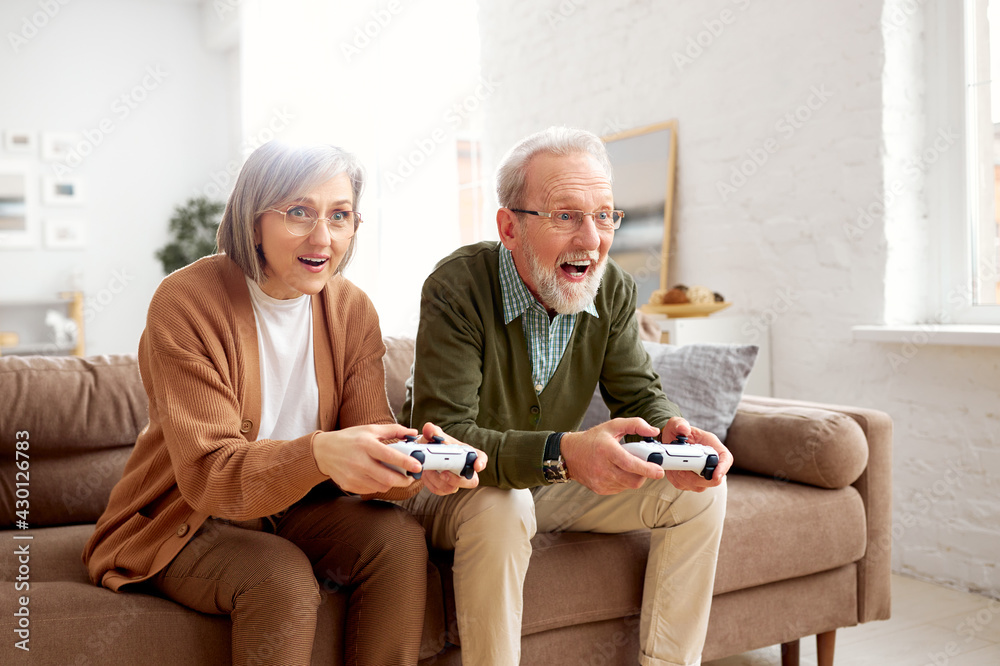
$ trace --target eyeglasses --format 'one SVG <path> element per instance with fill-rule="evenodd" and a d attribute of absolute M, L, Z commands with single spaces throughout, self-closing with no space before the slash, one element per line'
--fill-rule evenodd
<path fill-rule="evenodd" d="M 549 219 L 551 224 L 557 231 L 572 232 L 580 228 L 586 215 L 592 216 L 596 227 L 601 231 L 611 231 L 619 228 L 624 216 L 624 210 L 605 210 L 588 213 L 578 210 L 554 210 L 549 213 L 510 208 L 511 212 L 529 214 Z"/>
<path fill-rule="evenodd" d="M 282 214 L 285 227 L 290 233 L 296 236 L 307 236 L 313 231 L 320 220 L 326 222 L 331 236 L 334 240 L 346 240 L 352 238 L 356 232 L 358 225 L 363 221 L 357 211 L 335 211 L 327 218 L 320 217 L 318 213 L 313 208 L 302 205 L 293 205 L 285 211 L 271 208 L 267 210 Z"/>

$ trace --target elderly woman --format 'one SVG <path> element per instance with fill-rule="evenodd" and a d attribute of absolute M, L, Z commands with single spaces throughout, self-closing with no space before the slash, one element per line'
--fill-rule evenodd
<path fill-rule="evenodd" d="M 405 510 L 387 502 L 367 501 L 352 494 L 408 497 L 421 484 L 443 495 L 479 483 L 447 472 L 425 472 L 420 483 L 388 468 L 384 463 L 419 472 L 419 463 L 384 444 L 417 432 L 396 424 L 387 402 L 382 359 L 385 351 L 375 310 L 365 294 L 341 275 L 355 248 L 363 170 L 353 156 L 333 146 L 297 148 L 271 142 L 254 151 L 242 169 L 218 230 L 219 254 L 204 258 L 164 279 L 152 298 L 139 348 L 140 374 L 149 399 L 149 419 L 83 555 L 93 582 L 112 589 L 156 593 L 203 613 L 231 615 L 233 663 L 309 664 L 322 590 L 348 589 L 345 663 L 381 666 L 416 663 L 424 615 L 427 554 L 423 529 Z M 432 424 L 424 425 L 424 437 L 442 433 Z M 486 465 L 481 451 L 477 471 Z"/>

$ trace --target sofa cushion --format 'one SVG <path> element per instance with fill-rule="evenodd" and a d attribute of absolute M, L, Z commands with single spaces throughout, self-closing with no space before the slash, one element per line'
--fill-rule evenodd
<path fill-rule="evenodd" d="M 17 532 L 1 531 L 0 538 L 14 547 L 29 544 L 29 590 L 15 590 L 16 557 L 5 558 L 1 569 L 0 606 L 16 610 L 18 597 L 28 595 L 33 659 L 43 663 L 80 664 L 118 663 L 127 664 L 152 663 L 229 663 L 231 627 L 228 617 L 202 614 L 160 597 L 135 591 L 114 592 L 91 583 L 81 557 L 84 545 L 94 529 L 94 525 L 74 525 Z M 435 567 L 429 567 L 427 607 L 420 658 L 430 658 L 445 647 L 446 633 L 441 578 Z M 336 630 L 318 630 L 313 652 L 312 663 L 341 664 L 343 652 L 343 631 Z M 346 620 L 346 593 L 332 593 L 321 587 L 323 599 L 317 622 L 319 627 L 343 627 Z M 14 535 L 33 537 L 29 540 L 13 540 Z"/>
<path fill-rule="evenodd" d="M 729 432 L 727 444 L 733 454 L 736 467 L 783 480 L 790 480 L 830 489 L 842 488 L 855 482 L 866 468 L 868 461 L 869 444 L 865 434 L 854 418 L 845 413 L 810 407 L 785 404 L 774 405 L 743 402 L 740 406 Z"/>
<path fill-rule="evenodd" d="M 386 381 L 386 390 L 389 404 L 394 415 L 398 415 L 405 399 L 406 383 L 410 377 L 414 357 L 415 339 L 411 337 L 387 337 L 382 340 L 386 346 L 386 354 L 383 359 Z"/>
<path fill-rule="evenodd" d="M 5 406 L 0 413 L 0 432 L 29 431 L 31 459 L 62 456 L 79 452 L 132 445 L 148 421 L 148 400 L 140 378 L 136 357 L 132 355 L 112 355 L 85 358 L 61 356 L 0 357 L 0 405 Z M 5 449 L 4 457 L 12 454 Z"/>
<path fill-rule="evenodd" d="M 28 474 L 30 510 L 27 522 L 33 527 L 97 521 L 104 508 L 138 434 L 148 421 L 148 404 L 134 355 L 83 357 L 1 357 L 0 365 L 0 433 L 26 432 L 27 450 Z M 15 519 L 15 447 L 11 444 L 0 451 L 0 529 L 13 527 Z"/>
<path fill-rule="evenodd" d="M 734 417 L 748 376 L 753 367 L 758 351 L 757 345 L 711 344 L 671 345 L 645 341 L 642 343 L 651 357 L 653 370 L 659 375 L 666 395 L 680 407 L 682 414 L 691 425 L 716 434 L 724 442 Z M 603 401 L 598 386 L 580 428 L 586 429 L 608 420 L 610 413 Z"/>
<path fill-rule="evenodd" d="M 743 474 L 731 474 L 726 477 L 729 486 L 727 509 L 719 555 L 714 594 L 720 594 L 833 569 L 859 560 L 866 551 L 866 527 L 865 510 L 859 492 L 851 486 L 835 490 L 822 489 L 796 483 Z"/>

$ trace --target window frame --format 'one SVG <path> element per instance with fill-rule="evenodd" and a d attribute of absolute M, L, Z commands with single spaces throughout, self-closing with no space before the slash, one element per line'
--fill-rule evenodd
<path fill-rule="evenodd" d="M 985 7 L 986 0 L 964 0 L 960 2 L 941 1 L 929 4 L 926 16 L 927 119 L 925 145 L 930 149 L 945 136 L 958 136 L 954 147 L 942 151 L 938 160 L 927 169 L 927 211 L 937 223 L 940 270 L 936 299 L 940 305 L 940 323 L 969 324 L 1000 324 L 1000 305 L 975 305 L 973 269 L 979 262 L 975 255 L 974 226 L 986 209 L 981 195 L 977 193 L 976 164 L 977 145 L 972 142 L 978 116 L 967 92 L 979 42 L 977 31 L 985 28 L 975 20 L 977 6 Z"/>

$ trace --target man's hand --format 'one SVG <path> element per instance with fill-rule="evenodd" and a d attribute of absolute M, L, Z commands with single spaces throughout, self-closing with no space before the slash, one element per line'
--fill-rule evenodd
<path fill-rule="evenodd" d="M 674 470 L 666 471 L 667 478 L 677 489 L 701 492 L 707 488 L 720 485 L 734 462 L 732 454 L 713 433 L 692 427 L 683 417 L 672 417 L 664 427 L 662 433 L 662 443 L 669 443 L 675 440 L 678 435 L 687 436 L 689 444 L 697 444 L 709 446 L 715 450 L 720 458 L 711 480 L 707 480 L 698 474 L 690 471 L 678 471 Z"/>
<path fill-rule="evenodd" d="M 637 489 L 647 478 L 658 479 L 664 477 L 664 471 L 657 465 L 643 461 L 629 453 L 621 446 L 620 439 L 629 434 L 650 437 L 654 437 L 660 432 L 640 417 L 614 419 L 582 432 L 569 432 L 562 437 L 560 449 L 571 479 L 579 482 L 599 495 L 612 495 L 627 489 Z"/>
<path fill-rule="evenodd" d="M 473 466 L 474 470 L 472 478 L 468 479 L 448 471 L 425 471 L 421 477 L 425 487 L 433 493 L 439 495 L 447 495 L 455 493 L 460 488 L 476 488 L 479 482 L 478 473 L 486 468 L 487 456 L 483 451 L 476 449 L 477 459 Z M 445 444 L 462 444 L 453 438 L 447 435 L 438 427 L 428 422 L 423 426 L 422 433 L 425 440 L 430 441 L 433 436 L 443 437 Z"/>

